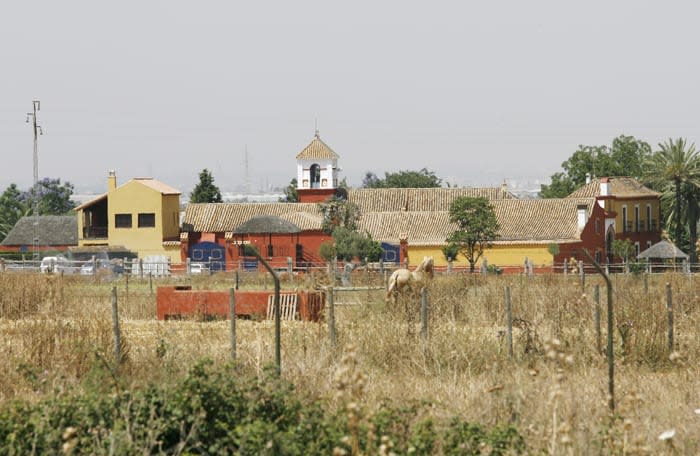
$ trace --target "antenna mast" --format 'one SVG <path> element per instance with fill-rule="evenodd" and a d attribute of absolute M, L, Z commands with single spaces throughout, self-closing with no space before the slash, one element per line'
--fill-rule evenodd
<path fill-rule="evenodd" d="M 38 250 L 39 242 L 38 235 L 39 213 L 39 198 L 38 159 L 38 136 L 43 135 L 43 131 L 37 120 L 37 113 L 40 109 L 40 100 L 33 100 L 33 112 L 27 113 L 26 122 L 27 124 L 32 118 L 33 130 L 33 179 L 34 201 L 34 225 L 33 248 L 33 255 L 35 260 L 38 260 Z"/>

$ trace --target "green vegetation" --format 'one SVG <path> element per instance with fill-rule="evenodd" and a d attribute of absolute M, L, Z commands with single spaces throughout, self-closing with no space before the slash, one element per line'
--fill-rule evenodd
<path fill-rule="evenodd" d="M 199 361 L 181 381 L 167 384 L 149 384 L 138 388 L 122 389 L 104 368 L 95 367 L 90 382 L 84 382 L 82 393 L 64 392 L 37 402 L 17 401 L 0 405 L 0 453 L 5 454 L 220 454 L 278 455 L 355 454 L 371 454 L 383 447 L 402 454 L 430 455 L 441 449 L 444 454 L 480 454 L 484 445 L 492 448 L 491 454 L 521 454 L 526 450 L 525 441 L 514 426 L 486 428 L 454 416 L 445 426 L 420 417 L 426 407 L 386 407 L 374 415 L 358 411 L 352 402 L 343 402 L 335 412 L 324 411 L 316 401 L 301 396 L 292 385 L 276 376 L 271 368 L 261 377 L 250 376 L 230 365 L 215 366 L 212 361 Z"/>
<path fill-rule="evenodd" d="M 386 172 L 385 178 L 381 179 L 372 172 L 367 172 L 363 180 L 362 187 L 365 188 L 432 188 L 441 187 L 442 183 L 441 179 L 437 177 L 435 173 L 424 168 L 418 171 L 399 171 L 394 173 Z"/>
<path fill-rule="evenodd" d="M 632 136 L 622 135 L 612 140 L 612 146 L 593 146 L 581 145 L 567 160 L 562 163 L 563 172 L 558 172 L 552 175 L 550 185 L 541 185 L 540 196 L 544 198 L 562 198 L 567 196 L 577 189 L 585 184 L 587 174 L 593 177 L 618 176 L 630 176 L 640 179 L 644 173 L 644 163 L 651 155 L 651 148 L 648 143 L 637 139 Z"/>
<path fill-rule="evenodd" d="M 222 203 L 222 198 L 221 193 L 218 187 L 214 183 L 214 179 L 211 172 L 205 168 L 199 173 L 199 182 L 190 194 L 190 203 Z"/>
<path fill-rule="evenodd" d="M 68 182 L 61 184 L 60 179 L 46 178 L 38 182 L 36 188 L 33 187 L 22 193 L 14 183 L 9 185 L 0 196 L 0 243 L 3 240 L 21 217 L 34 214 L 35 203 L 36 201 L 39 215 L 63 215 L 69 213 L 75 206 L 74 202 L 70 199 L 73 193 L 73 185 Z"/>

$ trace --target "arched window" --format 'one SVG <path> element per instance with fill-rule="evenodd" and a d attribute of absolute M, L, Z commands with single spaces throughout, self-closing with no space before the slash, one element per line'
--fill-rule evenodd
<path fill-rule="evenodd" d="M 612 244 L 615 237 L 615 231 L 612 225 L 608 229 L 606 235 L 606 255 L 608 264 L 613 262 Z"/>
<path fill-rule="evenodd" d="M 310 172 L 311 188 L 319 188 L 320 186 L 320 166 L 317 164 L 313 164 L 310 168 Z"/>

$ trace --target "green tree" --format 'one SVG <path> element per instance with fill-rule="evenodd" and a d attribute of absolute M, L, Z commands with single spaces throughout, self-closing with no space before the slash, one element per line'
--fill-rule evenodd
<path fill-rule="evenodd" d="M 368 171 L 364 177 L 362 187 L 367 188 L 434 188 L 441 187 L 442 183 L 441 179 L 432 171 L 424 168 L 418 171 L 400 171 L 393 173 L 385 172 L 385 179 L 380 179 L 373 173 Z"/>
<path fill-rule="evenodd" d="M 214 183 L 214 179 L 211 172 L 205 168 L 199 174 L 199 182 L 190 194 L 190 203 L 218 203 L 222 202 L 222 197 L 219 188 Z"/>
<path fill-rule="evenodd" d="M 322 230 L 328 234 L 332 234 L 337 227 L 343 227 L 353 231 L 357 230 L 360 215 L 360 211 L 357 205 L 337 196 L 333 196 L 328 201 L 318 204 L 318 206 L 323 218 L 322 223 Z"/>
<path fill-rule="evenodd" d="M 36 187 L 33 187 L 23 193 L 21 197 L 28 214 L 34 214 L 35 203 L 38 197 L 38 211 L 39 215 L 61 215 L 69 213 L 75 207 L 75 203 L 70 199 L 73 193 L 74 186 L 68 182 L 61 184 L 60 178 L 44 178 L 38 182 Z"/>
<path fill-rule="evenodd" d="M 297 186 L 298 182 L 296 178 L 293 178 L 288 186 L 284 190 L 284 197 L 279 198 L 279 202 L 286 202 L 290 203 L 299 202 L 299 199 L 297 190 Z"/>
<path fill-rule="evenodd" d="M 27 209 L 22 198 L 22 194 L 15 184 L 11 183 L 0 196 L 0 242 L 2 242 L 10 231 L 21 217 L 27 213 Z"/>
<path fill-rule="evenodd" d="M 612 251 L 614 255 L 619 257 L 626 263 L 634 252 L 635 248 L 634 244 L 628 239 L 620 240 L 622 239 L 615 239 L 612 243 Z"/>
<path fill-rule="evenodd" d="M 356 258 L 362 261 L 366 258 L 370 261 L 378 261 L 383 251 L 379 242 L 374 240 L 368 233 L 362 234 L 344 227 L 337 227 L 332 234 L 337 257 L 345 261 L 351 261 Z"/>
<path fill-rule="evenodd" d="M 498 232 L 499 226 L 494 209 L 488 200 L 483 197 L 459 197 L 452 202 L 449 213 L 450 222 L 457 224 L 457 229 L 447 239 L 448 246 L 455 248 L 464 255 L 470 265 L 470 272 L 474 272 L 476 262 L 483 254 L 485 250 L 491 247 L 494 240 L 498 238 Z"/>
<path fill-rule="evenodd" d="M 674 205 L 674 242 L 682 249 L 682 236 L 683 186 L 700 187 L 700 158 L 694 144 L 688 145 L 683 137 L 675 140 L 670 139 L 664 143 L 659 143 L 659 150 L 653 153 L 645 164 L 646 181 L 657 188 L 666 188 L 666 192 L 673 195 Z M 691 246 L 690 251 L 694 251 L 694 246 Z M 685 209 L 689 208 L 686 203 Z"/>
<path fill-rule="evenodd" d="M 587 176 L 628 176 L 639 178 L 643 176 L 644 163 L 651 155 L 651 148 L 648 143 L 637 139 L 632 136 L 621 135 L 613 139 L 611 146 L 591 146 L 581 145 L 567 160 L 562 163 L 563 172 L 557 172 L 551 176 L 551 183 L 541 185 L 540 196 L 544 198 L 559 198 L 566 197 L 575 190 L 585 184 Z"/>

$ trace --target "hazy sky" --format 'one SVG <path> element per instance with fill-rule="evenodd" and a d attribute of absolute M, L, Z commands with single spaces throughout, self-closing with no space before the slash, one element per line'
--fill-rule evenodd
<path fill-rule="evenodd" d="M 32 132 L 24 117 L 35 98 L 42 101 L 39 119 L 45 131 L 39 142 L 39 175 L 71 181 L 79 191 L 104 189 L 108 169 L 115 169 L 120 182 L 136 176 L 152 176 L 189 192 L 202 168 L 210 168 L 221 189 L 233 188 L 245 181 L 244 152 L 247 145 L 250 181 L 254 188 L 266 183 L 283 186 L 295 175 L 295 156 L 313 137 L 316 118 L 322 138 L 340 155 L 340 165 L 350 184 L 358 187 L 366 171 L 383 172 L 426 167 L 445 179 L 460 185 L 500 184 L 503 180 L 546 180 L 580 144 L 609 144 L 617 134 L 633 135 L 655 145 L 668 138 L 681 136 L 700 143 L 700 59 L 698 55 L 700 6 L 696 2 L 620 1 L 498 1 L 484 2 L 278 1 L 52 1 L 5 1 L 0 10 L 0 127 L 0 191 L 13 181 L 25 188 L 32 182 Z"/>

